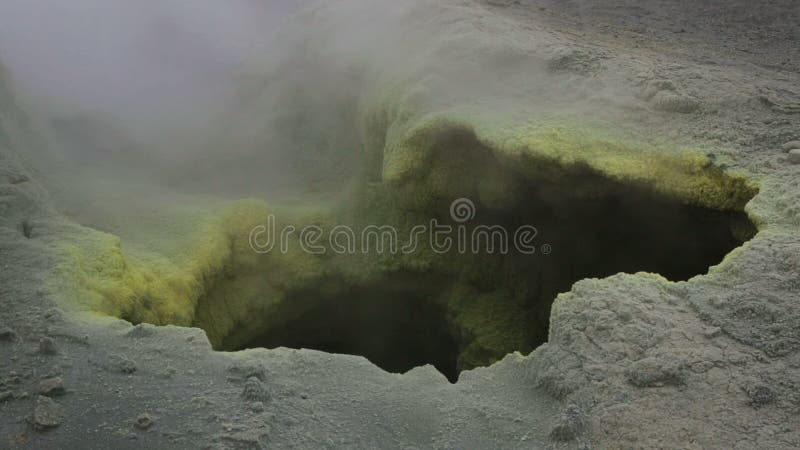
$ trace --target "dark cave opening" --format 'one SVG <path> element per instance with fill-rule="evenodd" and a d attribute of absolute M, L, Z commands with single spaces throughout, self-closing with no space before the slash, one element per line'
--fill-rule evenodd
<path fill-rule="evenodd" d="M 620 273 L 649 272 L 659 274 L 671 281 L 684 281 L 707 272 L 710 266 L 720 263 L 727 254 L 755 236 L 757 230 L 742 207 L 758 191 L 741 179 L 727 179 L 720 169 L 708 165 L 705 175 L 727 185 L 730 198 L 739 200 L 735 209 L 711 209 L 660 193 L 647 184 L 611 179 L 584 165 L 565 167 L 549 161 L 537 161 L 526 175 L 502 163 L 468 131 L 456 129 L 438 136 L 431 168 L 448 182 L 423 210 L 407 210 L 409 220 L 423 222 L 435 218 L 454 227 L 500 226 L 511 233 L 526 224 L 537 228 L 536 246 L 545 244 L 553 251 L 524 254 L 511 247 L 509 252 L 462 252 L 456 245 L 422 270 L 413 270 L 415 256 L 398 257 L 380 279 L 354 285 L 339 277 L 292 294 L 271 313 L 270 325 L 256 337 L 229 350 L 257 347 L 309 348 L 334 353 L 361 355 L 389 372 L 405 372 L 420 365 L 432 364 L 453 383 L 462 371 L 491 364 L 516 351 L 526 355 L 547 341 L 551 306 L 559 293 L 569 291 L 574 283 L 584 278 L 603 278 Z M 454 198 L 471 198 L 477 211 L 467 224 L 455 219 L 450 208 Z M 412 183 L 393 187 L 407 194 L 416 192 Z M 376 211 L 387 198 L 378 196 Z M 359 214 L 371 215 L 369 206 Z"/>
<path fill-rule="evenodd" d="M 259 347 L 307 348 L 333 353 L 361 355 L 389 372 L 401 373 L 425 364 L 432 364 L 453 383 L 461 371 L 490 364 L 515 351 L 527 354 L 547 340 L 550 310 L 555 297 L 583 278 L 602 278 L 618 273 L 653 272 L 673 281 L 682 281 L 706 272 L 732 250 L 754 236 L 757 230 L 742 211 L 720 211 L 687 204 L 649 191 L 581 173 L 580 177 L 597 184 L 599 194 L 580 197 L 542 186 L 531 186 L 521 197 L 522 203 L 500 210 L 478 202 L 479 213 L 472 225 L 499 224 L 510 230 L 527 223 L 538 227 L 542 240 L 553 247 L 551 255 L 514 253 L 457 255 L 453 252 L 442 256 L 442 273 L 403 272 L 386 274 L 384 279 L 365 285 L 347 285 L 341 280 L 334 281 L 335 289 L 321 288 L 297 292 L 272 314 L 280 319 L 258 336 L 237 349 Z"/>
<path fill-rule="evenodd" d="M 431 363 L 453 383 L 457 380 L 458 372 L 457 367 L 458 343 L 447 321 L 445 308 L 435 299 L 435 290 L 426 288 L 436 285 L 420 285 L 412 281 L 413 277 L 398 275 L 368 286 L 350 286 L 331 294 L 322 296 L 314 292 L 300 292 L 274 314 L 286 318 L 248 343 L 243 348 L 263 347 L 268 348 L 284 347 L 312 349 L 332 353 L 358 355 L 363 356 L 387 372 L 403 373 L 415 367 Z M 423 280 L 425 276 L 417 276 L 417 281 Z"/>

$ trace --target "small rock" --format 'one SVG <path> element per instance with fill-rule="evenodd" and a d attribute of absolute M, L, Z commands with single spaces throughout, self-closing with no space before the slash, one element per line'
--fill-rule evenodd
<path fill-rule="evenodd" d="M 120 372 L 127 374 L 131 374 L 137 371 L 137 367 L 135 362 L 126 356 L 122 355 L 117 355 L 119 356 L 114 357 L 112 363 L 115 368 Z"/>
<path fill-rule="evenodd" d="M 125 334 L 127 337 L 136 338 L 145 338 L 151 336 L 155 334 L 156 327 L 152 325 L 148 324 L 138 324 Z"/>
<path fill-rule="evenodd" d="M 269 392 L 263 382 L 254 376 L 247 379 L 242 395 L 247 401 L 268 401 L 270 398 Z"/>
<path fill-rule="evenodd" d="M 166 367 L 166 369 L 162 372 L 158 374 L 159 377 L 165 379 L 169 379 L 174 377 L 177 372 L 176 368 L 170 367 Z"/>
<path fill-rule="evenodd" d="M 793 164 L 800 164 L 800 149 L 793 149 L 789 151 L 788 156 L 788 161 Z"/>
<path fill-rule="evenodd" d="M 39 342 L 39 353 L 51 355 L 57 353 L 57 348 L 52 338 L 46 337 L 42 337 Z"/>
<path fill-rule="evenodd" d="M 251 377 L 255 377 L 261 380 L 266 380 L 266 372 L 264 368 L 257 364 L 242 362 L 237 362 L 228 368 L 228 372 L 232 375 L 229 379 L 236 380 L 245 380 Z"/>
<path fill-rule="evenodd" d="M 722 331 L 720 327 L 711 327 L 707 329 L 703 333 L 705 337 L 711 339 L 717 337 L 721 335 Z"/>
<path fill-rule="evenodd" d="M 255 401 L 257 402 L 252 402 L 248 405 L 250 410 L 253 412 L 258 413 L 264 412 L 265 408 L 264 404 L 260 401 Z"/>
<path fill-rule="evenodd" d="M 55 377 L 46 379 L 40 382 L 39 387 L 39 394 L 51 397 L 63 395 L 65 391 L 62 377 Z"/>
<path fill-rule="evenodd" d="M 15 173 L 13 174 L 9 174 L 7 178 L 8 178 L 8 182 L 15 185 L 29 181 L 29 177 L 27 175 L 19 173 Z"/>
<path fill-rule="evenodd" d="M 783 144 L 782 149 L 787 152 L 791 150 L 798 149 L 800 149 L 800 140 L 794 140 Z"/>
<path fill-rule="evenodd" d="M 52 322 L 54 322 L 60 320 L 63 316 L 62 311 L 57 308 L 50 308 L 44 313 L 44 317 L 48 320 Z"/>
<path fill-rule="evenodd" d="M 38 430 L 45 430 L 59 426 L 63 420 L 63 410 L 60 405 L 50 398 L 45 396 L 38 396 L 36 402 L 36 406 L 33 415 L 33 419 L 34 427 Z"/>
<path fill-rule="evenodd" d="M 0 341 L 5 342 L 12 342 L 17 340 L 17 336 L 15 332 L 11 329 L 6 327 L 2 327 L 4 328 L 0 328 Z"/>
<path fill-rule="evenodd" d="M 558 422 L 551 431 L 550 435 L 551 439 L 561 442 L 568 442 L 576 439 L 585 432 L 588 426 L 588 420 L 586 416 L 577 405 L 572 404 L 568 406 L 561 416 Z"/>
<path fill-rule="evenodd" d="M 699 361 L 694 363 L 690 367 L 691 371 L 699 374 L 706 373 L 710 370 L 715 367 L 714 362 L 710 361 Z"/>
<path fill-rule="evenodd" d="M 0 393 L 0 403 L 7 401 L 13 398 L 13 392 L 11 391 L 3 391 L 1 392 Z"/>
<path fill-rule="evenodd" d="M 20 223 L 20 230 L 24 236 L 25 237 L 29 239 L 33 238 L 33 234 L 34 226 L 32 223 L 27 220 L 25 220 Z"/>
<path fill-rule="evenodd" d="M 205 408 L 210 407 L 213 403 L 207 398 L 203 396 L 192 397 L 191 402 L 195 407 L 200 408 Z"/>
<path fill-rule="evenodd" d="M 669 80 L 665 80 L 652 80 L 648 82 L 642 94 L 645 99 L 648 100 L 652 99 L 656 94 L 662 91 L 675 91 L 676 88 L 673 82 Z"/>
<path fill-rule="evenodd" d="M 679 386 L 685 384 L 685 364 L 677 360 L 669 358 L 663 358 L 647 357 L 632 364 L 627 373 L 627 380 L 633 385 L 639 387 L 660 387 L 668 385 Z"/>
<path fill-rule="evenodd" d="M 137 429 L 145 431 L 152 427 L 155 422 L 154 418 L 148 413 L 143 413 L 136 418 L 134 425 Z"/>
<path fill-rule="evenodd" d="M 694 112 L 700 108 L 700 104 L 697 100 L 674 93 L 674 92 L 664 90 L 655 94 L 651 100 L 652 103 L 655 109 L 668 112 L 681 113 L 685 114 Z"/>
<path fill-rule="evenodd" d="M 599 60 L 601 56 L 595 52 L 586 49 L 566 48 L 562 48 L 548 61 L 548 69 L 553 72 L 569 72 L 587 74 L 596 70 L 600 67 Z"/>
<path fill-rule="evenodd" d="M 750 398 L 751 404 L 754 408 L 758 408 L 774 402 L 775 396 L 773 391 L 768 387 L 764 385 L 757 385 L 747 390 L 748 395 Z"/>
<path fill-rule="evenodd" d="M 487 0 L 487 3 L 492 6 L 505 7 L 511 6 L 514 2 L 516 0 Z"/>

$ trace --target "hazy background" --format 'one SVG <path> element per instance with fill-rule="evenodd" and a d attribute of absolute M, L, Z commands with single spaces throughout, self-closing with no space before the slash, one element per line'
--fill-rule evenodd
<path fill-rule="evenodd" d="M 273 32 L 301 0 L 4 0 L 0 4 L 0 57 L 30 101 L 56 116 L 88 113 L 114 121 L 139 137 L 162 132 L 166 121 L 172 131 L 195 126 L 211 117 L 232 93 L 233 83 L 249 60 L 266 48 Z"/>
<path fill-rule="evenodd" d="M 529 50 L 536 44 L 526 33 L 513 34 L 506 20 L 470 2 L 421 0 L 0 0 L 0 60 L 9 67 L 26 99 L 50 127 L 59 152 L 50 168 L 79 205 L 98 202 L 97 195 L 109 195 L 110 187 L 96 188 L 104 182 L 118 191 L 120 197 L 107 200 L 115 205 L 131 197 L 132 185 L 158 186 L 183 193 L 245 197 L 281 193 L 320 196 L 348 188 L 359 176 L 374 181 L 382 179 L 383 147 L 388 134 L 401 132 L 417 114 L 467 108 L 480 111 L 516 107 L 520 89 L 540 107 L 550 98 L 568 104 L 572 96 L 585 94 L 570 86 L 557 93 L 545 76 L 542 61 Z M 558 84 L 567 78 L 558 73 Z"/>

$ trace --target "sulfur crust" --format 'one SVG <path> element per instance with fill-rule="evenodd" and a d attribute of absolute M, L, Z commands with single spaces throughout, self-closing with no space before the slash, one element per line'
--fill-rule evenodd
<path fill-rule="evenodd" d="M 176 214 L 173 226 L 162 226 L 142 231 L 140 237 L 124 242 L 110 234 L 86 229 L 60 249 L 65 257 L 61 272 L 70 282 L 66 297 L 71 306 L 137 322 L 202 327 L 216 348 L 233 349 L 247 342 L 252 336 L 281 319 L 272 313 L 295 292 L 305 290 L 334 291 L 397 271 L 436 271 L 455 277 L 449 298 L 443 299 L 460 331 L 472 339 L 459 356 L 459 366 L 466 369 L 499 359 L 511 348 L 525 350 L 524 322 L 530 318 L 521 304 L 499 300 L 514 296 L 514 284 L 487 292 L 471 291 L 475 279 L 490 279 L 496 275 L 485 261 L 445 260 L 423 249 L 411 255 L 358 255 L 343 259 L 306 254 L 293 242 L 289 251 L 260 255 L 250 250 L 248 238 L 251 228 L 266 223 L 267 214 L 279 211 L 259 200 L 244 200 L 185 219 Z M 663 150 L 618 139 L 612 133 L 560 123 L 494 127 L 457 116 L 428 115 L 414 121 L 409 119 L 367 131 L 364 141 L 376 144 L 366 152 L 379 152 L 382 163 L 379 183 L 364 181 L 349 199 L 364 223 L 395 224 L 404 229 L 404 214 L 417 214 L 420 220 L 440 200 L 445 200 L 461 192 L 480 194 L 479 180 L 495 183 L 494 192 L 513 192 L 507 170 L 528 180 L 553 180 L 588 170 L 611 180 L 650 187 L 657 192 L 696 205 L 721 210 L 741 210 L 758 189 L 742 175 L 726 173 L 712 165 L 706 156 L 691 150 Z M 302 212 L 282 210 L 279 216 L 299 229 L 305 224 L 324 224 L 329 231 L 342 211 L 325 206 L 307 208 Z M 155 250 L 153 244 L 141 245 L 136 240 L 149 241 L 178 240 L 166 255 Z M 503 317 L 506 323 L 520 322 L 520 326 L 499 329 L 486 321 L 488 317 Z M 481 147 L 489 150 L 491 157 L 460 160 Z M 447 138 L 460 135 L 458 148 L 447 148 Z"/>
<path fill-rule="evenodd" d="M 661 194 L 682 200 L 688 203 L 719 210 L 742 210 L 747 202 L 758 192 L 758 187 L 742 174 L 726 172 L 714 166 L 707 156 L 696 150 L 658 148 L 621 137 L 607 131 L 565 123 L 530 124 L 501 126 L 471 122 L 466 118 L 442 116 L 425 116 L 417 123 L 409 124 L 402 138 L 388 144 L 384 156 L 383 176 L 386 181 L 397 186 L 412 182 L 419 187 L 421 175 L 433 170 L 429 165 L 441 135 L 446 130 L 459 130 L 472 135 L 476 141 L 489 149 L 497 160 L 532 180 L 556 177 L 577 168 L 586 168 L 609 179 L 631 184 L 646 186 Z M 439 179 L 426 179 L 428 186 L 436 183 Z"/>

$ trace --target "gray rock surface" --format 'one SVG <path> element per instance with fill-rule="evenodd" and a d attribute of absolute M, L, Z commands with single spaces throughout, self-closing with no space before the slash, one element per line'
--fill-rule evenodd
<path fill-rule="evenodd" d="M 33 423 L 35 428 L 41 431 L 56 427 L 62 424 L 64 414 L 63 410 L 58 403 L 48 397 L 40 396 L 36 400 L 36 405 L 33 414 Z"/>
<path fill-rule="evenodd" d="M 59 377 L 55 377 L 53 378 L 48 378 L 40 382 L 38 391 L 40 395 L 51 397 L 62 396 L 65 392 L 63 380 Z"/>
<path fill-rule="evenodd" d="M 784 144 L 783 144 L 782 148 L 786 151 L 788 152 L 795 149 L 800 149 L 800 140 L 793 140 L 795 141 L 790 141 Z"/>
<path fill-rule="evenodd" d="M 800 149 L 790 149 L 788 153 L 788 159 L 790 163 L 795 164 L 800 164 Z"/>

